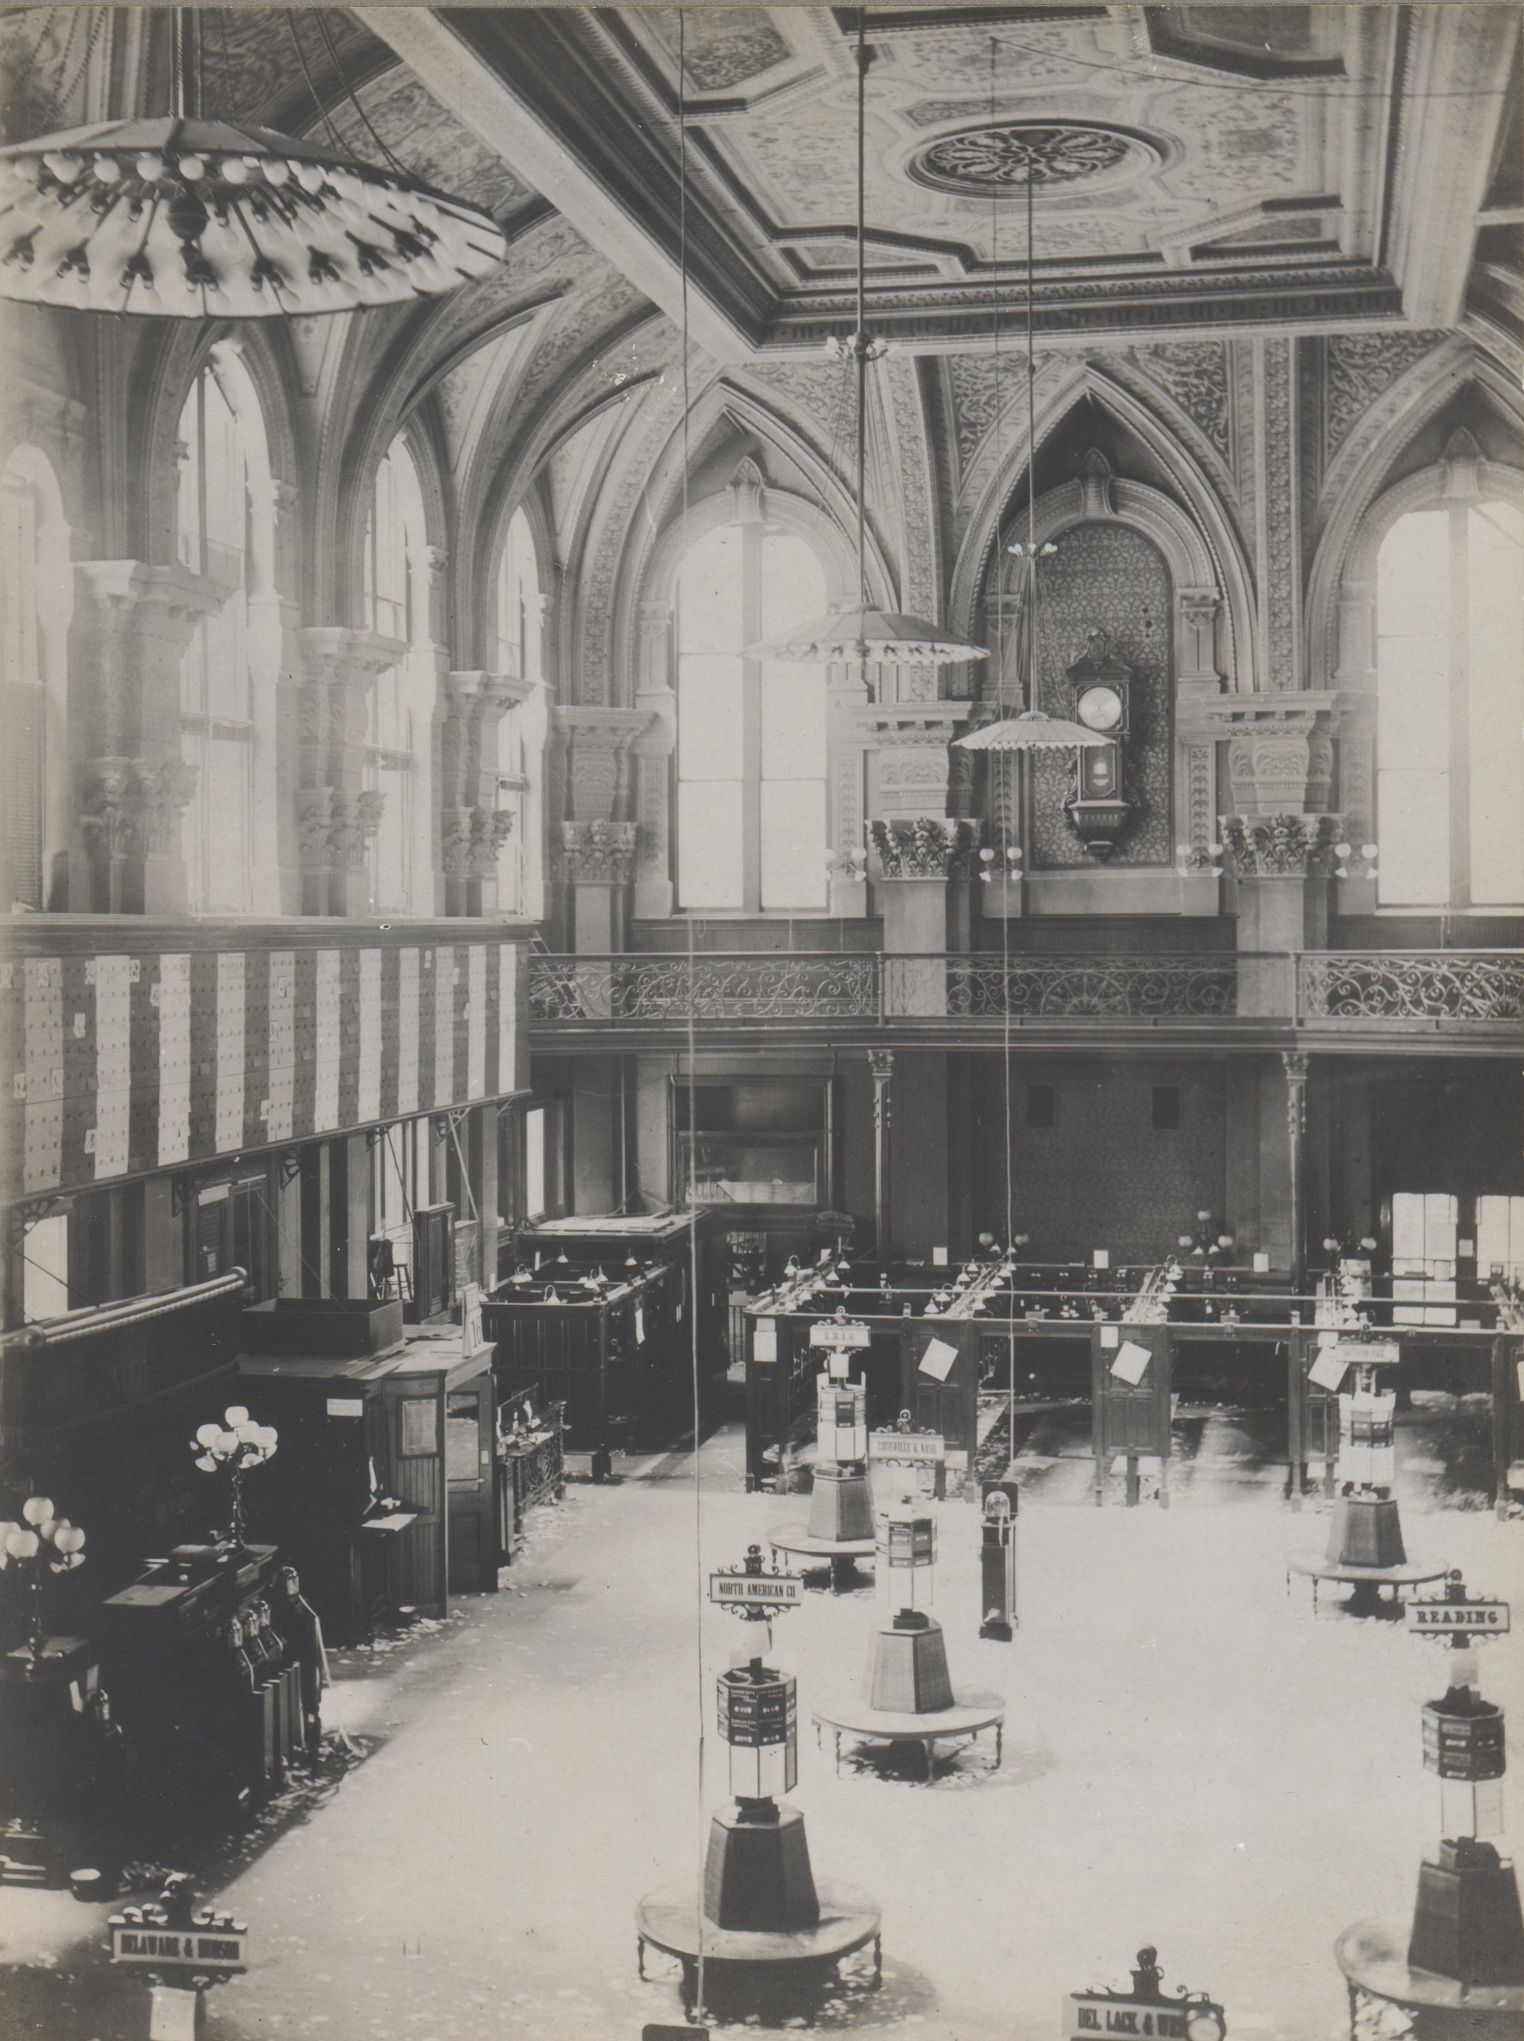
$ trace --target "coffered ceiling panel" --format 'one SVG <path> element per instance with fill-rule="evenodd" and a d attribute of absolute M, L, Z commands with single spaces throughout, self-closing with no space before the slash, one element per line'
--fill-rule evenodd
<path fill-rule="evenodd" d="M 1471 236 L 1445 229 L 1446 210 L 1472 224 L 1494 147 L 1517 22 L 1511 9 L 1461 3 L 1445 7 L 901 7 L 867 13 L 866 201 L 872 325 L 885 336 L 927 351 L 986 345 L 995 311 L 1018 316 L 1025 302 L 1028 177 L 1031 181 L 1038 326 L 1059 345 L 1196 328 L 1280 330 L 1453 318 L 1463 296 Z M 843 9 L 739 6 L 682 10 L 681 96 L 676 8 L 360 9 L 357 14 L 532 187 L 555 190 L 557 205 L 670 312 L 679 309 L 678 106 L 687 121 L 687 251 L 694 335 L 722 356 L 813 346 L 851 327 L 855 212 L 856 12 Z M 1440 232 L 1419 242 L 1403 223 L 1421 202 L 1438 215 Z"/>

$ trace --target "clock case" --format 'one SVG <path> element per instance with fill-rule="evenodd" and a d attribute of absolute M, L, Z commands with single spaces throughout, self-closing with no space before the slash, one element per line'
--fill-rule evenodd
<path fill-rule="evenodd" d="M 1116 696 L 1121 711 L 1107 733 L 1108 742 L 1078 750 L 1075 793 L 1065 804 L 1064 813 L 1088 854 L 1100 860 L 1108 857 L 1127 827 L 1134 805 L 1125 798 L 1123 782 L 1123 744 L 1130 731 L 1130 693 L 1135 671 L 1111 651 L 1107 632 L 1097 630 L 1088 635 L 1085 654 L 1066 669 L 1073 715 L 1089 727 L 1096 727 L 1080 713 L 1080 703 L 1091 690 L 1104 690 Z"/>

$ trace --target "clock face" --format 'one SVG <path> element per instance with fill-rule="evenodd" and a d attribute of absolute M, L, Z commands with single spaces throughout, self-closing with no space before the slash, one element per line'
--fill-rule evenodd
<path fill-rule="evenodd" d="M 1097 684 L 1086 689 L 1078 697 L 1076 708 L 1077 717 L 1089 728 L 1098 731 L 1108 731 L 1117 727 L 1123 717 L 1123 702 L 1115 688 Z"/>

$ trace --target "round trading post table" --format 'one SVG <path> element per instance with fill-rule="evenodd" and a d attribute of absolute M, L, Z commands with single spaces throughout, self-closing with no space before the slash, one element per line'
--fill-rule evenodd
<path fill-rule="evenodd" d="M 1320 1584 L 1331 1581 L 1350 1585 L 1355 1589 L 1347 1605 L 1349 1614 L 1364 1616 L 1379 1614 L 1388 1606 L 1394 1610 L 1402 1599 L 1402 1591 L 1445 1577 L 1449 1570 L 1448 1562 L 1426 1563 L 1407 1561 L 1389 1565 L 1361 1565 L 1347 1560 L 1331 1560 L 1320 1554 L 1307 1554 L 1290 1558 L 1287 1563 L 1287 1587 L 1289 1591 L 1293 1574 L 1313 1582 L 1313 1615 L 1317 1615 Z M 1391 1603 L 1383 1603 L 1380 1590 L 1385 1587 L 1392 1589 Z"/>
<path fill-rule="evenodd" d="M 840 1593 L 862 1584 L 855 1565 L 859 1560 L 872 1557 L 875 1549 L 874 1538 L 833 1540 L 812 1536 L 804 1530 L 796 1531 L 786 1528 L 768 1532 L 766 1541 L 775 1553 L 780 1551 L 805 1560 L 824 1561 L 829 1564 L 831 1592 Z"/>
<path fill-rule="evenodd" d="M 797 1975 L 817 1972 L 822 1982 L 843 1958 L 872 1943 L 875 1990 L 881 1982 L 881 1910 L 867 1895 L 848 1883 L 816 1878 L 819 1922 L 785 1932 L 722 1929 L 704 1915 L 692 1884 L 680 1881 L 654 1891 L 639 1903 L 636 1916 L 639 1975 L 645 1979 L 644 1958 L 648 1944 L 680 1960 L 683 1972 L 682 1993 L 686 2004 L 694 2004 L 700 1943 L 707 1972 L 714 1965 L 789 1968 Z"/>
<path fill-rule="evenodd" d="M 1369 2028 L 1369 2006 L 1392 2006 L 1411 2016 L 1410 2041 L 1516 2041 L 1524 2011 L 1524 1985 L 1468 1985 L 1427 1970 L 1410 1968 L 1407 1959 L 1407 1938 L 1376 1922 L 1365 1920 L 1344 1931 L 1335 1943 L 1335 1954 L 1348 1989 L 1351 2041 L 1358 2041 Z"/>
<path fill-rule="evenodd" d="M 835 1763 L 839 1772 L 843 1734 L 871 1743 L 919 1743 L 924 1747 L 927 1785 L 933 1782 L 936 1742 L 952 1740 L 973 1740 L 988 1727 L 995 1730 L 995 1756 L 991 1771 L 1000 1769 L 1003 1753 L 1004 1697 L 986 1689 L 961 1689 L 950 1706 L 918 1713 L 875 1709 L 850 1699 L 812 1710 L 818 1737 L 822 1725 L 833 1730 Z"/>

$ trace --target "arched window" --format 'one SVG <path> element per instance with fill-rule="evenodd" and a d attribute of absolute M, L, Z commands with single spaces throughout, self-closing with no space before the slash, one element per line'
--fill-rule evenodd
<path fill-rule="evenodd" d="M 1383 905 L 1461 909 L 1524 906 L 1524 648 L 1519 609 L 1524 589 L 1524 515 L 1516 504 L 1453 494 L 1444 501 L 1410 510 L 1395 521 L 1378 550 L 1376 586 L 1378 898 Z"/>
<path fill-rule="evenodd" d="M 534 692 L 504 716 L 498 734 L 497 808 L 513 815 L 513 827 L 500 848 L 498 868 L 498 905 L 501 911 L 543 912 L 539 768 L 548 728 L 548 709 L 542 683 L 542 616 L 544 601 L 537 551 L 527 514 L 520 508 L 509 521 L 496 583 L 496 671 L 534 684 Z"/>
<path fill-rule="evenodd" d="M 190 908 L 196 912 L 248 912 L 276 908 L 274 859 L 267 836 L 273 817 L 275 692 L 280 653 L 278 604 L 273 589 L 274 506 L 263 421 L 254 387 L 232 350 L 221 347 L 190 389 L 179 422 L 178 544 L 181 563 L 224 591 L 220 605 L 197 620 L 181 664 L 181 753 L 196 770 L 195 786 L 184 814 L 182 839 Z"/>
<path fill-rule="evenodd" d="M 398 660 L 379 675 L 369 699 L 365 770 L 367 787 L 385 793 L 381 824 L 370 844 L 371 908 L 377 912 L 426 913 L 434 912 L 431 830 L 432 722 L 437 692 L 437 676 L 429 620 L 430 564 L 422 493 L 413 459 L 399 436 L 378 467 L 364 545 L 364 604 L 367 623 L 380 636 L 398 641 Z"/>
<path fill-rule="evenodd" d="M 48 457 L 34 446 L 15 448 L 0 475 L 4 522 L 0 546 L 0 662 L 4 693 L 0 714 L 6 734 L 4 775 L 0 782 L 0 842 L 3 846 L 5 892 L 0 905 L 58 909 L 66 906 L 67 759 L 66 754 L 66 640 L 72 597 L 69 540 L 57 479 Z"/>
<path fill-rule="evenodd" d="M 827 608 L 825 568 L 810 545 L 795 533 L 750 521 L 717 526 L 690 546 L 680 568 L 677 593 L 677 901 L 682 908 L 715 912 L 820 911 L 828 905 L 827 692 L 824 667 L 748 658 L 746 647 L 781 636 Z"/>

